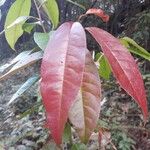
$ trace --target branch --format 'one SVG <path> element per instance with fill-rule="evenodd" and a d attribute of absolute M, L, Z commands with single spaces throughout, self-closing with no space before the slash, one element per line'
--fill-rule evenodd
<path fill-rule="evenodd" d="M 40 10 L 36 2 L 36 0 L 34 0 L 34 2 L 38 15 L 42 28 L 45 33 L 46 33 L 46 32 L 42 19 L 40 12 Z"/>

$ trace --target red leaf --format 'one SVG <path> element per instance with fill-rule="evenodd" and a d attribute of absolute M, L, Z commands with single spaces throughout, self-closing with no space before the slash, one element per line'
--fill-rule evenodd
<path fill-rule="evenodd" d="M 147 105 L 147 101 L 145 91 L 143 82 L 142 77 L 135 62 L 133 58 L 126 48 L 123 46 L 122 45 L 119 40 L 107 32 L 101 29 L 94 27 L 90 27 L 92 28 L 87 28 L 87 29 L 100 45 L 103 51 L 109 62 L 113 72 L 119 83 L 122 87 L 128 94 L 132 96 L 142 109 L 145 119 L 145 121 L 148 115 Z"/>
<path fill-rule="evenodd" d="M 86 58 L 85 63 L 85 67 L 83 77 L 82 86 L 81 84 L 81 89 L 77 97 L 75 102 L 71 108 L 69 112 L 69 118 L 71 122 L 74 126 L 77 131 L 82 142 L 87 143 L 95 127 L 96 127 L 99 116 L 100 108 L 101 89 L 101 84 L 100 82 L 98 70 L 96 66 L 93 61 L 92 57 L 89 51 L 87 50 Z"/>
<path fill-rule="evenodd" d="M 41 92 L 43 100 L 44 105 L 46 110 L 47 119 L 47 123 L 51 131 L 52 136 L 57 144 L 61 144 L 64 127 L 68 117 L 68 112 L 71 106 L 74 102 L 77 95 L 79 91 L 82 79 L 85 63 L 85 59 L 86 39 L 85 32 L 81 24 L 76 22 L 75 24 L 69 23 L 65 23 L 58 28 L 49 42 L 45 51 L 42 63 L 41 70 L 41 75 L 42 79 L 41 84 Z"/>
<path fill-rule="evenodd" d="M 103 10 L 94 8 L 89 9 L 86 13 L 87 14 L 93 14 L 101 18 L 104 22 L 108 22 L 109 20 L 109 16 L 106 14 L 105 13 Z"/>

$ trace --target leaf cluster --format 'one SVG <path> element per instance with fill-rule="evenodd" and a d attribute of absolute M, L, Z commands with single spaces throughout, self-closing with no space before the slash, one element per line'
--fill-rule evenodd
<path fill-rule="evenodd" d="M 87 10 L 87 12 L 79 17 L 78 21 L 74 22 L 68 22 L 64 23 L 58 27 L 59 21 L 59 11 L 57 3 L 55 0 L 39 0 L 34 2 L 37 9 L 38 17 L 30 16 L 31 0 L 16 0 L 12 5 L 8 13 L 5 24 L 5 28 L 4 30 L 6 39 L 11 48 L 15 50 L 15 44 L 24 31 L 29 32 L 29 34 L 36 25 L 40 25 L 44 33 L 34 33 L 34 41 L 39 47 L 39 49 L 34 49 L 29 51 L 25 51 L 21 53 L 9 63 L 0 67 L 1 77 L 0 75 L 0 80 L 2 80 L 22 69 L 42 59 L 41 70 L 41 75 L 36 75 L 26 81 L 13 96 L 8 105 L 12 103 L 30 87 L 37 82 L 40 82 L 40 90 L 44 107 L 46 112 L 47 122 L 47 127 L 51 132 L 53 138 L 59 146 L 62 142 L 63 133 L 65 129 L 65 125 L 69 119 L 77 133 L 80 139 L 83 143 L 87 143 L 97 125 L 99 117 L 101 94 L 101 84 L 99 75 L 108 81 L 112 72 L 121 87 L 138 103 L 142 110 L 144 117 L 145 123 L 148 115 L 147 102 L 143 80 L 136 63 L 130 52 L 134 53 L 144 58 L 149 60 L 150 54 L 136 43 L 132 39 L 125 37 L 120 40 L 110 34 L 102 29 L 95 27 L 84 28 L 81 23 L 77 22 L 84 16 L 91 15 L 97 15 L 103 22 L 108 22 L 109 17 L 103 10 L 94 8 Z M 98 54 L 95 63 L 95 54 L 93 58 L 87 47 L 85 30 L 91 34 L 103 51 Z M 44 10 L 50 21 L 52 26 L 51 31 L 46 31 L 40 12 L 41 8 Z M 118 134 L 118 138 L 122 138 L 124 141 L 119 143 L 119 148 L 126 147 L 127 150 L 133 142 L 124 135 Z M 37 20 L 29 23 L 25 23 L 26 21 L 32 19 Z M 71 148 L 75 150 L 78 144 Z M 69 134 L 69 138 L 72 136 L 68 133 Z M 71 130 L 69 127 L 69 133 Z"/>

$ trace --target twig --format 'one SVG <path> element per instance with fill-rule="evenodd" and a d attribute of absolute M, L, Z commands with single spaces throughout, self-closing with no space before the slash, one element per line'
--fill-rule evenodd
<path fill-rule="evenodd" d="M 46 33 L 46 31 L 44 25 L 42 21 L 42 19 L 39 8 L 36 2 L 36 0 L 34 0 L 34 3 L 38 14 L 41 25 L 44 32 Z"/>
<path fill-rule="evenodd" d="M 46 0 L 44 1 L 39 5 L 38 9 L 40 10 L 43 5 L 45 4 Z"/>
<path fill-rule="evenodd" d="M 79 7 L 83 9 L 84 10 L 86 10 L 86 8 L 82 5 L 76 2 L 74 2 L 70 0 L 66 0 L 66 1 Z"/>

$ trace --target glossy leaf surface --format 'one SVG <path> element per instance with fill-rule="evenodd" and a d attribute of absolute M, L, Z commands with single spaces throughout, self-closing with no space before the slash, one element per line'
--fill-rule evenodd
<path fill-rule="evenodd" d="M 144 86 L 143 82 L 142 77 L 139 71 L 136 63 L 131 55 L 128 51 L 120 42 L 120 41 L 107 32 L 101 29 L 94 27 L 90 27 L 92 28 L 87 28 L 87 29 L 100 45 L 105 55 L 108 60 L 114 74 L 116 78 L 121 86 L 128 94 L 132 96 L 142 109 L 144 116 L 145 120 L 147 118 L 148 114 L 147 105 L 147 101 Z"/>
<path fill-rule="evenodd" d="M 95 128 L 99 117 L 100 107 L 101 85 L 99 77 L 99 74 L 96 66 L 89 51 L 87 50 L 85 65 L 84 73 L 83 75 L 83 79 L 80 91 L 77 97 L 75 102 L 71 108 L 69 114 L 69 118 L 71 122 L 74 126 L 77 131 L 82 142 L 87 143 L 94 129 Z"/>
<path fill-rule="evenodd" d="M 16 0 L 11 6 L 7 15 L 5 23 L 5 29 L 9 26 L 15 21 L 17 22 L 19 21 L 20 23 L 20 19 L 16 19 L 22 16 L 29 16 L 31 5 L 31 0 Z M 23 34 L 22 26 L 26 20 L 27 19 L 23 17 L 22 19 L 21 17 L 21 23 L 19 24 L 17 24 L 10 28 L 5 31 L 5 36 L 8 43 L 12 49 L 16 49 L 14 48 L 16 41 L 17 43 L 18 38 Z"/>
<path fill-rule="evenodd" d="M 77 95 L 79 91 L 82 79 L 85 63 L 85 59 L 86 41 L 85 32 L 81 24 L 76 22 L 77 23 L 65 23 L 58 28 L 53 35 L 52 39 L 49 42 L 45 51 L 41 67 L 41 75 L 42 79 L 41 84 L 41 92 L 44 105 L 46 110 L 47 120 L 47 124 L 50 129 L 53 138 L 57 144 L 61 144 L 64 127 L 68 117 L 68 112 L 71 106 L 74 102 Z"/>
<path fill-rule="evenodd" d="M 89 9 L 86 13 L 87 14 L 93 14 L 101 18 L 104 22 L 108 22 L 109 20 L 109 16 L 106 14 L 105 13 L 103 10 L 94 8 Z"/>

